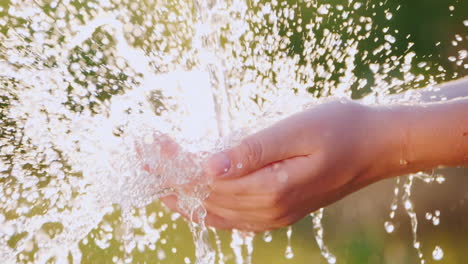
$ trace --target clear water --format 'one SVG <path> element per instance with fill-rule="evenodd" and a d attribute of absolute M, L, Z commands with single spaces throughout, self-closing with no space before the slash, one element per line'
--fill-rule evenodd
<path fill-rule="evenodd" d="M 3 1 L 0 6 L 0 110 L 0 257 L 5 263 L 30 262 L 45 263 L 49 261 L 79 263 L 83 255 L 82 247 L 91 243 L 104 250 L 118 243 L 120 253 L 109 258 L 116 263 L 131 263 L 136 253 L 147 248 L 156 250 L 172 241 L 163 234 L 170 227 L 154 225 L 166 212 L 148 208 L 157 198 L 169 194 L 178 194 L 180 207 L 189 215 L 202 219 L 206 213 L 200 203 L 209 193 L 206 180 L 201 177 L 201 165 L 209 154 L 235 144 L 244 136 L 323 99 L 366 96 L 367 103 L 385 103 L 391 100 L 387 95 L 414 87 L 421 87 L 458 77 L 437 64 L 429 66 L 412 51 L 411 43 L 400 56 L 394 47 L 400 36 L 391 26 L 392 15 L 397 11 L 355 1 L 337 3 L 258 1 L 211 0 L 185 1 L 131 1 L 127 0 L 85 1 Z M 215 243 L 210 243 L 210 231 L 202 224 L 189 224 L 196 249 L 196 263 L 224 263 L 223 250 L 217 237 Z M 421 244 L 417 237 L 417 222 L 411 201 L 412 182 L 416 179 L 433 181 L 434 177 L 418 174 L 412 176 L 396 190 L 388 227 L 393 219 L 399 196 L 411 221 L 415 247 L 422 262 Z M 253 235 L 233 231 L 231 245 L 237 263 L 252 263 Z M 329 264 L 338 261 L 324 244 L 323 209 L 313 214 L 313 227 L 318 245 Z M 458 54 L 449 58 L 455 67 L 466 67 L 466 51 L 460 47 Z M 364 9 L 383 13 L 387 21 L 378 25 L 370 14 L 359 14 Z M 373 37 L 376 30 L 385 34 L 366 49 L 361 44 Z M 437 246 L 431 255 L 435 260 L 443 258 L 443 250 Z M 175 149 L 167 137 L 181 145 L 178 154 L 167 154 Z M 295 256 L 289 241 L 285 252 L 287 259 Z M 428 77 L 423 73 L 430 68 L 439 72 Z M 189 189 L 181 186 L 194 181 L 198 183 Z M 157 257 L 164 260 L 166 251 L 158 251 Z M 404 100 L 417 100 L 415 93 Z M 264 241 L 271 241 L 271 234 L 265 234 Z M 436 224 L 439 215 L 430 217 Z M 375 58 L 387 58 L 378 64 Z M 289 228 L 287 240 L 293 235 Z"/>

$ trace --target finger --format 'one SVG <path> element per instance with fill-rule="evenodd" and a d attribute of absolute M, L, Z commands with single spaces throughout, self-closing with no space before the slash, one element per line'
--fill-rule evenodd
<path fill-rule="evenodd" d="M 192 219 L 195 223 L 200 223 L 197 215 L 195 214 L 193 218 L 189 216 L 188 212 L 184 212 L 179 208 L 178 203 L 178 199 L 174 194 L 169 196 L 165 196 L 160 199 L 166 207 L 167 207 L 171 210 L 180 214 L 189 221 Z M 230 230 L 234 229 L 234 225 L 225 219 L 219 216 L 209 212 L 207 214 L 204 220 L 206 225 L 220 229 L 225 230 Z"/>
<path fill-rule="evenodd" d="M 145 149 L 146 150 L 154 151 L 154 149 L 158 149 L 162 156 L 175 156 L 179 151 L 179 146 L 172 138 L 167 135 L 158 133 L 154 133 L 153 135 L 149 135 L 145 137 L 141 140 L 135 142 L 135 148 L 138 156 L 142 157 L 145 153 Z"/>
<path fill-rule="evenodd" d="M 323 196 L 317 196 L 309 200 L 297 201 L 297 204 L 293 204 L 289 207 L 285 208 L 281 207 L 277 208 L 269 208 L 254 210 L 233 210 L 221 207 L 223 205 L 207 203 L 206 207 L 208 211 L 222 216 L 229 221 L 233 223 L 235 228 L 240 230 L 260 232 L 284 227 L 295 223 L 306 216 L 324 206 L 324 202 L 327 205 L 339 199 L 331 193 L 328 193 Z"/>
<path fill-rule="evenodd" d="M 173 158 L 177 156 L 179 154 L 180 150 L 180 146 L 170 137 L 166 135 L 162 134 L 163 135 L 154 135 L 155 138 L 153 144 L 153 148 L 159 148 L 160 152 L 162 158 Z"/>
<path fill-rule="evenodd" d="M 205 207 L 207 211 L 213 214 L 221 216 L 228 221 L 234 223 L 265 223 L 273 219 L 272 209 L 270 208 L 254 210 L 236 210 L 228 208 L 218 204 L 206 202 Z"/>
<path fill-rule="evenodd" d="M 135 142 L 135 148 L 138 159 L 142 162 L 141 165 L 142 169 L 149 173 L 154 174 L 159 174 L 163 173 L 162 168 L 158 163 L 163 162 L 166 160 L 175 158 L 180 152 L 180 146 L 172 139 L 168 136 L 163 134 L 155 133 L 146 137 L 140 142 Z"/>
<path fill-rule="evenodd" d="M 259 220 L 247 221 L 235 221 L 237 222 L 232 221 L 234 224 L 235 229 L 244 231 L 261 232 L 278 229 L 295 223 L 309 214 L 302 211 L 298 211 L 296 212 L 291 212 L 291 213 L 279 218 L 275 218 L 274 220 L 258 221 Z"/>
<path fill-rule="evenodd" d="M 223 194 L 255 196 L 264 195 L 270 195 L 274 201 L 279 199 L 278 195 L 284 195 L 286 192 L 297 189 L 303 190 L 300 186 L 314 180 L 313 178 L 318 177 L 317 172 L 319 169 L 319 157 L 316 155 L 306 155 L 292 158 L 271 164 L 261 169 L 255 171 L 245 176 L 228 180 L 221 179 L 212 181 L 211 185 L 213 192 Z M 254 200 L 249 203 L 255 203 Z"/>
<path fill-rule="evenodd" d="M 213 176 L 227 178 L 233 178 L 248 174 L 265 166 L 274 162 L 296 156 L 307 155 L 310 148 L 307 145 L 307 138 L 310 137 L 308 129 L 304 129 L 305 124 L 302 117 L 298 114 L 277 123 L 272 126 L 245 138 L 238 146 L 216 154 L 207 162 L 207 173 Z"/>
<path fill-rule="evenodd" d="M 229 209 L 236 210 L 256 210 L 268 208 L 271 206 L 271 199 L 268 194 L 248 195 L 238 195 L 227 193 L 222 193 L 212 190 L 210 194 L 203 203 L 211 203 L 219 205 L 223 205 L 225 207 Z"/>
<path fill-rule="evenodd" d="M 205 202 L 206 208 L 211 212 L 222 216 L 232 222 L 253 222 L 258 223 L 262 221 L 269 222 L 267 221 L 287 222 L 296 217 L 301 218 L 309 213 L 331 204 L 345 197 L 351 193 L 374 182 L 367 180 L 366 181 L 354 180 L 335 189 L 335 188 L 329 190 L 291 199 L 292 195 L 287 195 L 280 201 L 275 202 L 279 204 L 274 204 L 269 201 L 272 198 L 266 198 L 262 196 L 236 196 L 215 194 L 211 200 L 208 198 Z M 258 201 L 265 201 L 259 203 Z"/>
<path fill-rule="evenodd" d="M 248 226 L 255 227 L 258 229 L 264 229 L 278 224 L 279 223 L 283 223 L 286 221 L 283 219 L 294 218 L 293 216 L 300 215 L 305 216 L 308 212 L 305 205 L 293 205 L 296 207 L 294 208 L 273 207 L 255 210 L 245 210 L 247 211 L 235 210 L 229 209 L 217 204 L 207 203 L 206 205 L 207 211 L 216 215 L 222 215 L 224 219 L 234 224 L 238 228 L 248 225 Z"/>

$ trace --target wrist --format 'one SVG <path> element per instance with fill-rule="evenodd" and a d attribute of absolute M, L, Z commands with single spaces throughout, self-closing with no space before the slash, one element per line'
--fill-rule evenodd
<path fill-rule="evenodd" d="M 410 162 L 408 158 L 409 141 L 410 121 L 407 117 L 407 110 L 405 106 L 397 105 L 392 106 L 369 106 L 369 111 L 370 135 L 377 135 L 373 141 L 372 161 L 371 168 L 369 169 L 371 177 L 376 181 L 408 173 Z"/>
<path fill-rule="evenodd" d="M 388 132 L 381 132 L 387 135 L 386 139 L 388 142 L 385 146 L 390 149 L 387 161 L 388 171 L 381 177 L 390 177 L 432 169 L 441 166 L 453 166 L 467 164 L 468 159 L 468 117 L 466 114 L 468 110 L 468 99 L 462 99 L 441 103 L 413 105 L 397 105 L 386 107 L 380 109 L 383 129 L 388 130 Z"/>

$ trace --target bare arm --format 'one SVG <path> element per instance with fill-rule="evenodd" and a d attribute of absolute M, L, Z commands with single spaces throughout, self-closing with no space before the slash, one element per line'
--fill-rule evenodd
<path fill-rule="evenodd" d="M 353 101 L 338 101 L 322 104 L 287 118 L 246 138 L 240 145 L 215 155 L 208 164 L 206 170 L 213 179 L 211 195 L 204 201 L 208 212 L 207 224 L 226 229 L 234 228 L 247 230 L 260 231 L 278 228 L 295 222 L 311 212 L 328 205 L 374 182 L 387 178 L 442 166 L 468 165 L 468 78 L 460 80 L 441 85 L 440 90 L 427 90 L 423 92 L 424 103 L 398 104 L 382 106 L 367 105 Z M 176 198 L 172 197 L 164 199 L 167 205 L 177 211 Z M 434 100 L 441 95 L 454 100 Z"/>
<path fill-rule="evenodd" d="M 402 170 L 399 174 L 433 168 L 439 166 L 451 166 L 464 165 L 468 164 L 468 77 L 457 80 L 448 82 L 435 87 L 426 88 L 420 91 L 420 101 L 423 103 L 408 105 L 392 106 L 393 110 L 392 112 L 393 117 L 389 120 L 395 120 L 395 126 L 404 128 L 404 133 L 401 140 L 403 144 L 401 151 L 401 158 Z"/>
<path fill-rule="evenodd" d="M 409 106 L 393 106 L 392 118 L 396 125 L 404 128 L 403 134 L 400 140 L 402 141 L 401 158 L 402 169 L 398 174 L 413 172 L 433 168 L 439 166 L 455 166 L 468 164 L 468 97 L 463 97 L 449 101 Z M 465 78 L 465 82 L 457 82 L 447 85 L 443 88 L 451 98 L 456 97 L 464 92 L 468 91 L 468 86 Z"/>

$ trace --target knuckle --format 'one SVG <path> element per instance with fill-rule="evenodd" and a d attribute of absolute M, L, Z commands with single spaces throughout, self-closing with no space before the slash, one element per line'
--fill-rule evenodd
<path fill-rule="evenodd" d="M 258 139 L 254 138 L 246 138 L 248 139 L 244 139 L 241 143 L 242 149 L 243 149 L 245 154 L 244 158 L 251 166 L 255 166 L 260 164 L 263 158 L 264 150 L 262 144 Z"/>

